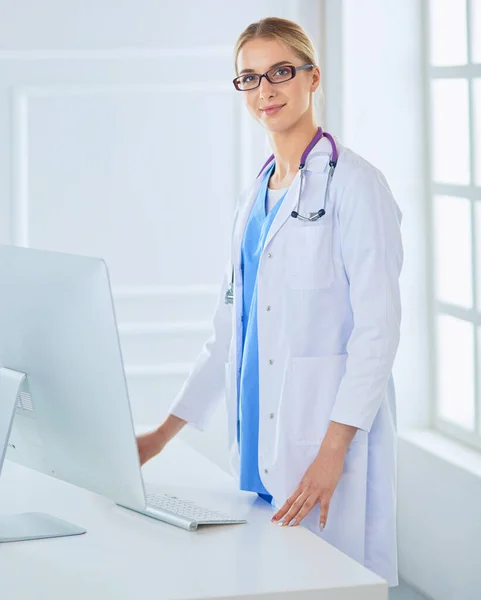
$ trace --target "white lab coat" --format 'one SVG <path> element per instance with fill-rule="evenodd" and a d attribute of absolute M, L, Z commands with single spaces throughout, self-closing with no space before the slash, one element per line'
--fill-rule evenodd
<path fill-rule="evenodd" d="M 310 224 L 290 217 L 296 207 L 300 174 L 296 175 L 271 226 L 259 264 L 258 283 L 259 391 L 259 473 L 277 508 L 293 493 L 316 455 L 331 420 L 358 427 L 346 455 L 343 472 L 333 495 L 325 530 L 319 532 L 319 503 L 302 522 L 307 528 L 387 580 L 390 586 L 397 586 L 396 513 L 396 412 L 392 368 L 399 341 L 401 315 L 399 278 L 404 257 L 400 229 L 402 214 L 381 172 L 337 140 L 339 156 L 324 217 Z M 247 220 L 261 182 L 261 176 L 245 191 L 238 204 L 232 238 L 232 260 L 227 266 L 214 317 L 214 330 L 170 411 L 202 430 L 222 397 L 226 396 L 231 463 L 234 473 L 238 473 L 239 455 L 236 438 L 237 392 L 242 336 L 242 279 L 240 269 L 241 243 Z M 308 156 L 299 212 L 304 216 L 322 207 L 331 147 L 323 137 Z M 235 270 L 234 304 L 224 304 L 224 294 L 230 283 L 232 263 Z"/>

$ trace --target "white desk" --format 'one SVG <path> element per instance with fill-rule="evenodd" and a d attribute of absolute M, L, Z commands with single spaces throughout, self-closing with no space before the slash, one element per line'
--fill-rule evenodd
<path fill-rule="evenodd" d="M 105 498 L 6 461 L 0 481 L 0 514 L 34 511 L 47 512 L 87 528 L 87 534 L 73 537 L 0 544 L 0 599 L 5 600 L 133 600 L 152 599 L 193 600 L 254 598 L 292 600 L 388 600 L 386 582 L 302 527 L 281 528 L 269 521 L 274 509 L 252 493 L 238 491 L 234 480 L 215 465 L 178 439 L 174 439 L 159 456 L 143 467 L 145 480 L 163 484 L 166 490 L 214 508 L 235 512 L 248 520 L 247 524 L 199 528 L 198 532 L 188 532 L 116 506 Z"/>

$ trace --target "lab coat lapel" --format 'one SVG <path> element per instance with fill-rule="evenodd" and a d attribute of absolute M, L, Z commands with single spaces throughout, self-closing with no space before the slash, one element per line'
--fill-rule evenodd
<path fill-rule="evenodd" d="M 290 216 L 293 210 L 295 210 L 297 203 L 297 199 L 300 182 L 300 174 L 297 173 L 285 197 L 282 202 L 276 215 L 270 227 L 265 243 L 264 247 L 266 249 L 271 240 Z"/>
<path fill-rule="evenodd" d="M 237 217 L 233 233 L 232 246 L 232 262 L 236 271 L 240 269 L 242 240 L 247 222 L 260 187 L 262 183 L 262 176 L 259 176 L 254 182 L 247 191 L 245 195 L 244 200 L 239 207 L 239 211 Z"/>

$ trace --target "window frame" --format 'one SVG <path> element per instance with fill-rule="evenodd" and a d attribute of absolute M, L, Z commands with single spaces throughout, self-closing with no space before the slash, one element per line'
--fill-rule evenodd
<path fill-rule="evenodd" d="M 430 64 L 430 0 L 422 3 L 423 35 L 423 61 L 426 173 L 426 215 L 427 229 L 426 233 L 428 270 L 430 274 L 428 282 L 429 314 L 429 335 L 431 395 L 430 410 L 431 423 L 434 428 L 449 437 L 475 448 L 481 451 L 481 299 L 477 296 L 481 289 L 481 281 L 476 280 L 481 277 L 481 259 L 477 259 L 477 248 L 481 249 L 481 230 L 476 237 L 476 202 L 481 210 L 481 185 L 476 185 L 476 151 L 481 152 L 481 140 L 475 148 L 474 121 L 474 80 L 481 77 L 481 64 L 473 64 L 472 23 L 472 0 L 464 0 L 466 6 L 467 64 L 456 66 L 434 66 Z M 435 292 L 434 218 L 435 196 L 453 196 L 467 199 L 470 204 L 471 230 L 472 244 L 471 248 L 472 308 L 468 309 L 437 300 Z M 451 78 L 468 80 L 468 100 L 470 175 L 469 185 L 438 183 L 433 180 L 432 165 L 432 144 L 433 134 L 431 120 L 433 101 L 431 89 L 433 80 Z M 472 324 L 474 332 L 474 393 L 475 397 L 474 430 L 469 431 L 456 424 L 441 417 L 439 407 L 437 349 L 438 345 L 437 326 L 438 315 L 449 315 Z M 481 110 L 476 118 L 481 119 Z"/>

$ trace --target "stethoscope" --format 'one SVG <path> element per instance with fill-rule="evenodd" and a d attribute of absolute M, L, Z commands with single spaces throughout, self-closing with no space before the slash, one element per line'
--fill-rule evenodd
<path fill-rule="evenodd" d="M 331 134 L 324 132 L 321 127 L 318 127 L 318 131 L 302 155 L 299 166 L 300 176 L 300 180 L 297 201 L 296 210 L 291 212 L 291 217 L 304 221 L 313 222 L 319 220 L 326 213 L 325 209 L 327 200 L 329 196 L 330 185 L 338 159 L 338 151 L 334 139 Z M 324 135 L 329 140 L 332 151 L 329 163 L 329 169 L 322 208 L 309 216 L 304 216 L 299 213 L 300 201 L 304 180 L 305 166 L 308 155 L 312 149 Z M 225 304 L 233 304 L 234 296 L 233 288 L 234 284 L 234 267 L 232 267 L 232 273 L 230 285 L 225 294 Z M 275 158 L 273 153 L 263 166 L 258 174 L 257 178 L 262 174 L 267 166 L 271 163 L 274 158 Z"/>

